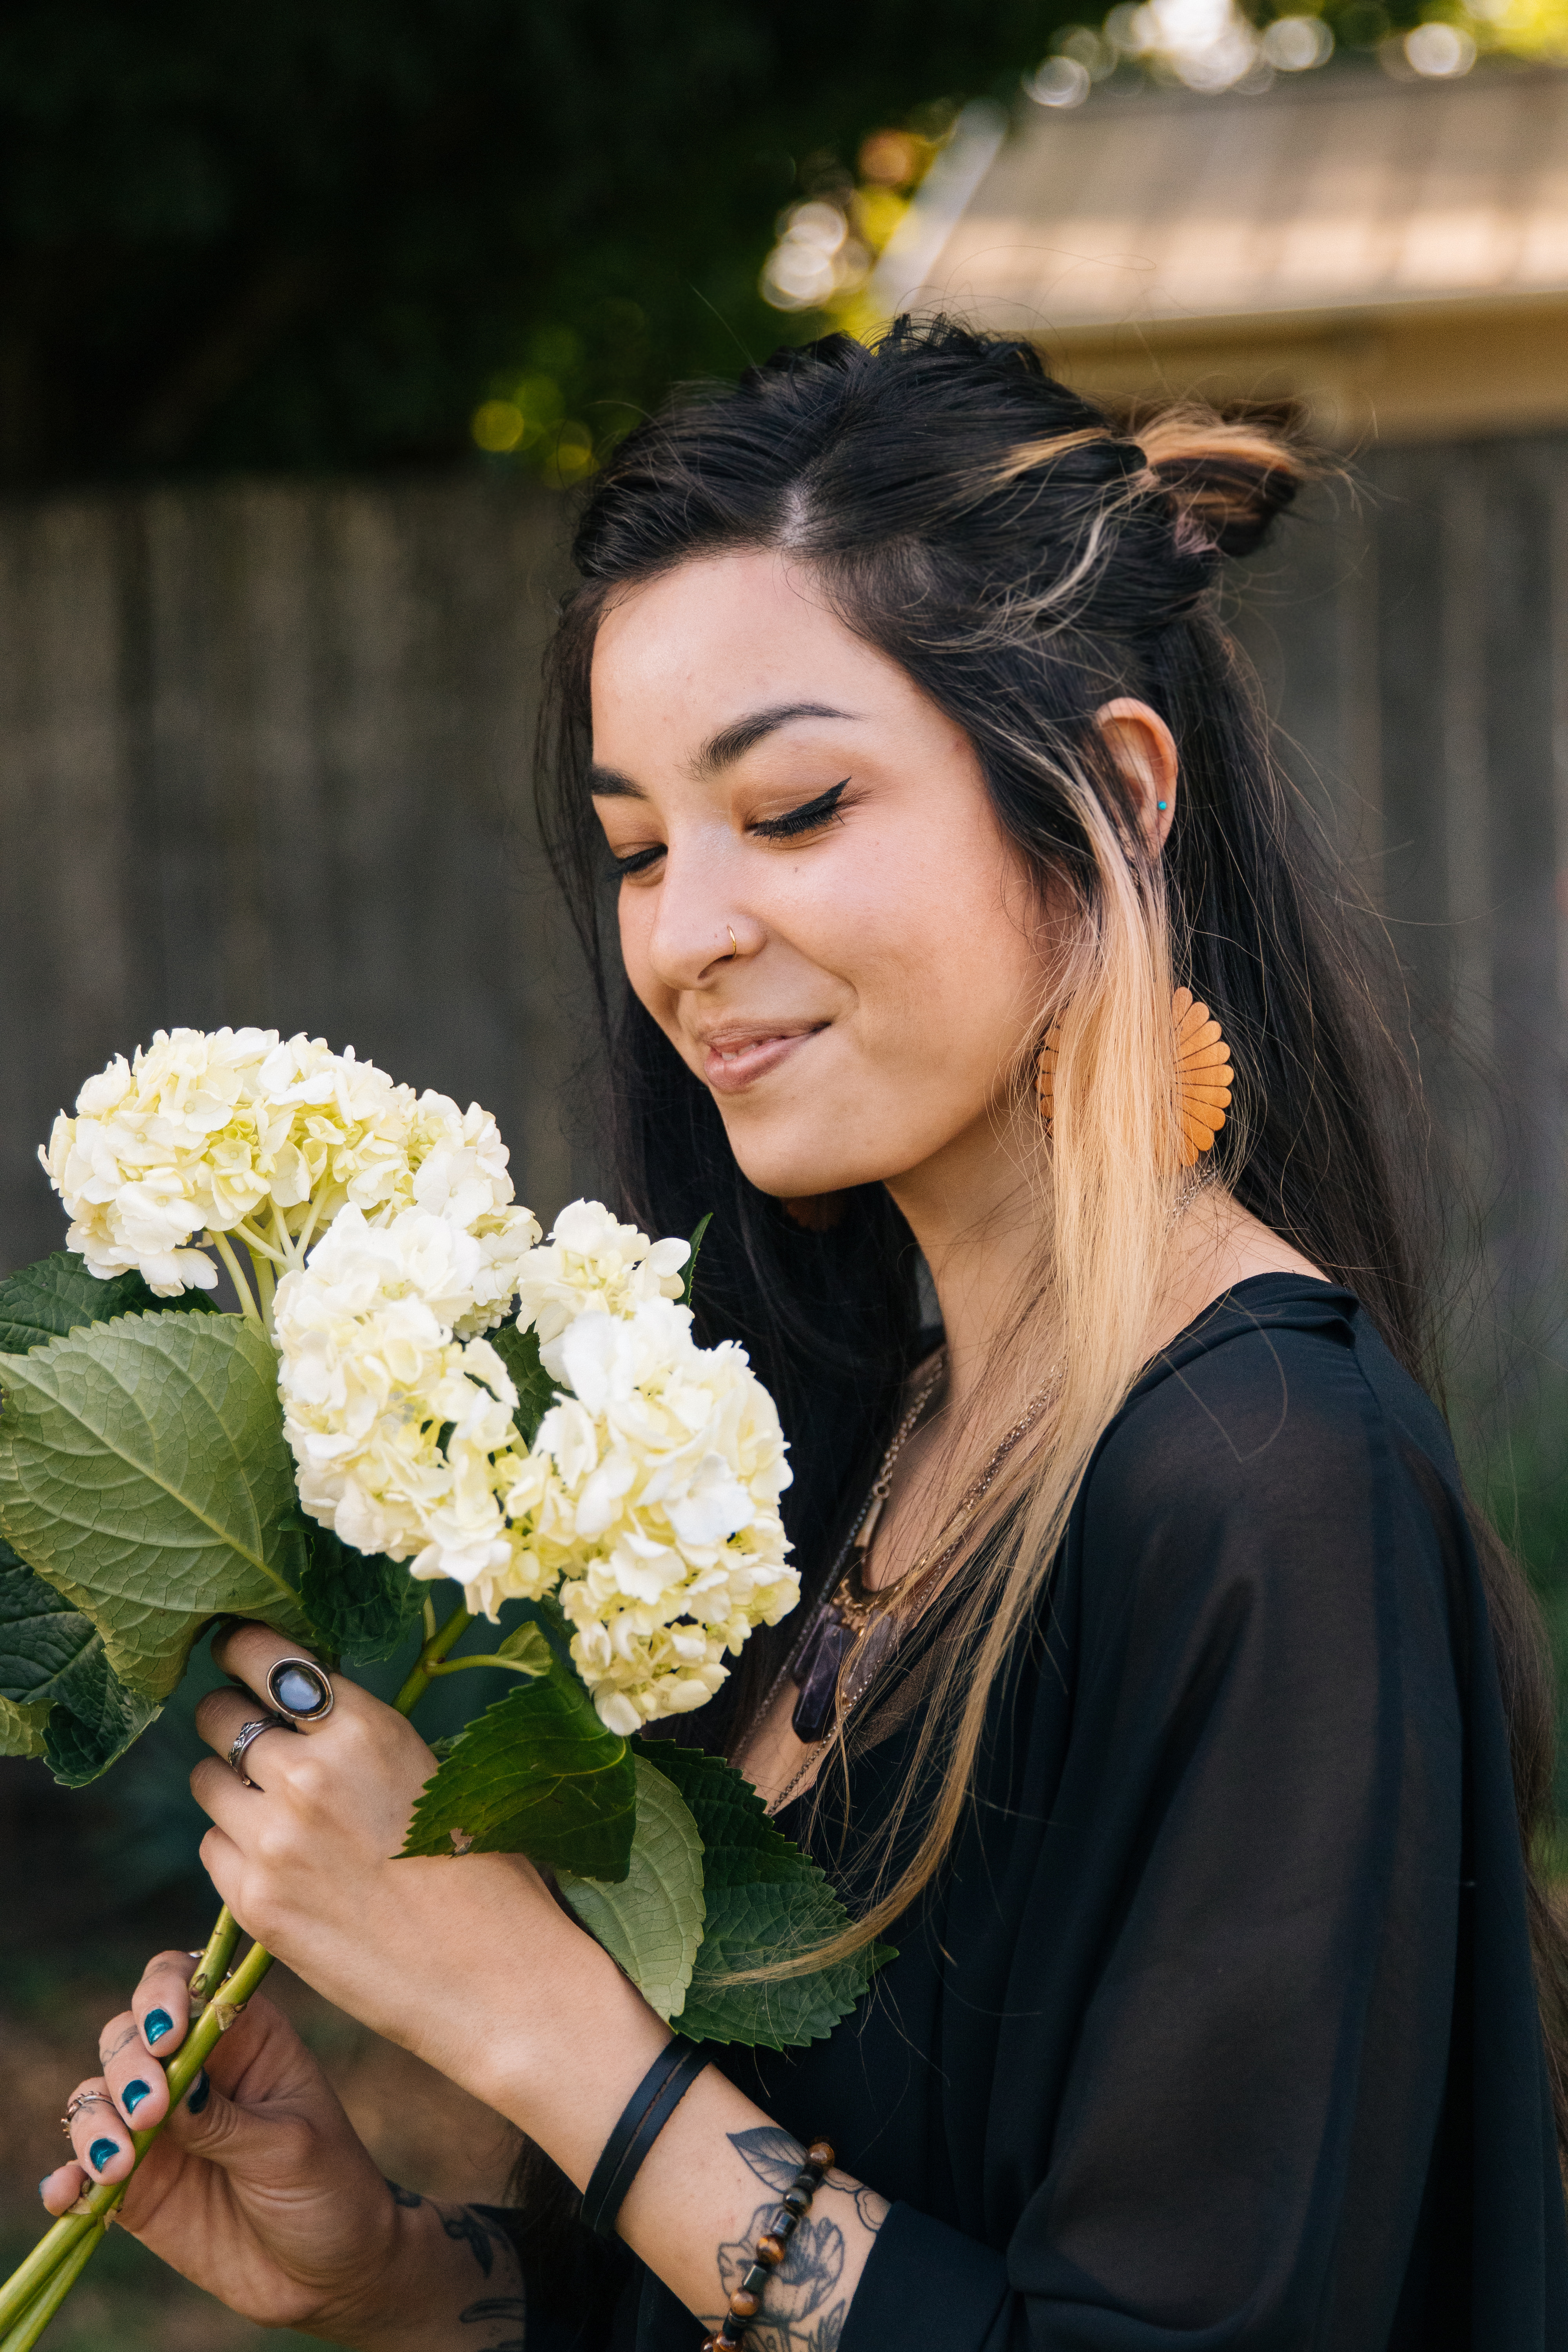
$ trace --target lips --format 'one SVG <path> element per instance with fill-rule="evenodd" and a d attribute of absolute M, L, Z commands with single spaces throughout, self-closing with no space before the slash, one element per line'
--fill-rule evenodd
<path fill-rule="evenodd" d="M 773 1030 L 758 1029 L 720 1036 L 710 1041 L 705 1047 L 704 1074 L 708 1084 L 717 1095 L 732 1095 L 742 1092 L 780 1066 L 816 1035 L 826 1024 L 807 1027 Z"/>

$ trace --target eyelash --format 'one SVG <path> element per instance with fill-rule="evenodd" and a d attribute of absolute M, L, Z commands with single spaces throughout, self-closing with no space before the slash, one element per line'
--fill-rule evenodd
<path fill-rule="evenodd" d="M 749 829 L 753 835 L 768 840 L 789 840 L 819 830 L 837 817 L 839 803 L 850 780 L 847 777 L 821 795 L 776 819 L 756 821 Z M 615 860 L 618 874 L 626 878 L 646 873 L 665 853 L 662 844 L 640 850 Z"/>
<path fill-rule="evenodd" d="M 847 777 L 818 797 L 775 819 L 758 821 L 749 828 L 752 833 L 767 839 L 788 839 L 819 829 L 837 816 L 840 801 L 849 781 Z"/>

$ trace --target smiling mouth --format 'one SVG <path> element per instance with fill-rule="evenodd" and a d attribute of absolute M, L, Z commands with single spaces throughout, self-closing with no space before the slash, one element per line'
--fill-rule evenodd
<path fill-rule="evenodd" d="M 828 1024 L 823 1023 L 810 1028 L 720 1039 L 706 1046 L 703 1075 L 711 1089 L 719 1095 L 738 1094 L 774 1069 Z"/>

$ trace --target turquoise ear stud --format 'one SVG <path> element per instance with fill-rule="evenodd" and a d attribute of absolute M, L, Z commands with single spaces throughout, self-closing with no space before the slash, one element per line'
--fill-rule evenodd
<path fill-rule="evenodd" d="M 1168 809 L 1168 803 L 1163 800 L 1159 800 L 1156 804 L 1158 812 L 1162 814 L 1166 813 Z"/>

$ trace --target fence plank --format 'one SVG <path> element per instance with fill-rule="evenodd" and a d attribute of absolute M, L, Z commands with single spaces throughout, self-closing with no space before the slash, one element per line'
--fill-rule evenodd
<path fill-rule="evenodd" d="M 568 1083 L 584 1022 L 564 924 L 541 873 L 527 794 L 539 658 L 561 566 L 562 507 L 542 490 L 464 479 L 375 486 L 248 484 L 12 508 L 0 513 L 0 1075 L 8 1111 L 0 1142 L 0 1262 L 14 1266 L 58 1244 L 62 1223 L 33 1153 L 88 1073 L 163 1025 L 256 1022 L 348 1042 L 410 1082 L 487 1102 L 510 1140 L 521 1192 L 548 1214 L 585 1179 Z"/>

